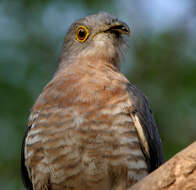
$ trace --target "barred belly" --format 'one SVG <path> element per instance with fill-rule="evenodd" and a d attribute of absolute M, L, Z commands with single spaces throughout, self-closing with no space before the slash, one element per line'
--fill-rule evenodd
<path fill-rule="evenodd" d="M 141 149 L 137 131 L 131 118 L 124 108 L 126 104 L 119 102 L 100 109 L 98 114 L 92 111 L 88 111 L 81 113 L 77 113 L 75 108 L 65 109 L 56 107 L 47 108 L 47 112 L 42 111 L 32 126 L 26 139 L 26 145 L 25 152 L 26 164 L 31 177 L 37 185 L 36 189 L 43 189 L 42 184 L 49 182 L 53 190 L 66 189 L 84 189 L 88 188 L 99 189 L 118 189 L 118 183 L 122 189 L 130 186 L 148 173 L 146 161 Z M 53 115 L 55 111 L 55 118 Z"/>

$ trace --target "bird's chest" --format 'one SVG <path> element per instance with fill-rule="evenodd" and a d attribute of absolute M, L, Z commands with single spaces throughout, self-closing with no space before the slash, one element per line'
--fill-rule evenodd
<path fill-rule="evenodd" d="M 65 187 L 70 186 L 77 187 L 82 186 L 89 187 L 93 184 L 97 184 L 99 190 L 101 186 L 107 189 L 115 182 L 123 179 L 123 183 L 132 183 L 138 180 L 147 174 L 147 167 L 143 153 L 140 146 L 138 135 L 128 111 L 130 104 L 127 94 L 111 86 L 110 93 L 99 93 L 101 91 L 82 93 L 85 89 L 80 88 L 80 96 L 74 95 L 72 99 L 71 94 L 66 95 L 69 101 L 65 102 L 65 97 L 61 103 L 61 107 L 57 106 L 52 106 L 41 112 L 34 125 L 28 135 L 26 153 L 27 161 L 30 166 L 34 167 L 34 160 L 38 161 L 36 164 L 37 171 L 46 166 L 48 172 L 52 183 L 56 184 L 56 187 L 61 186 Z M 78 182 L 75 184 L 75 179 Z"/>
<path fill-rule="evenodd" d="M 126 102 L 113 104 L 103 107 L 96 111 L 88 111 L 81 113 L 75 111 L 78 109 L 70 109 L 65 118 L 63 130 L 59 128 L 60 134 L 57 144 L 54 144 L 54 148 L 56 147 L 59 149 L 58 154 L 48 151 L 48 156 L 50 153 L 50 158 L 52 163 L 51 166 L 54 167 L 54 174 L 55 172 L 57 177 L 60 171 L 64 174 L 63 179 L 69 176 L 69 177 L 78 176 L 78 180 L 82 182 L 85 175 L 85 185 L 89 185 L 92 183 L 103 183 L 107 186 L 106 181 L 114 176 L 122 175 L 126 176 L 125 178 L 132 183 L 147 175 L 147 167 L 143 153 L 141 149 L 139 139 L 133 122 L 130 116 L 126 110 Z M 61 159 L 59 163 L 52 160 L 58 160 Z M 50 138 L 56 138 L 56 135 Z"/>
<path fill-rule="evenodd" d="M 98 190 L 101 186 L 108 190 L 111 185 L 109 181 L 116 181 L 121 180 L 125 183 L 131 184 L 138 180 L 147 174 L 147 168 L 144 157 L 139 144 L 139 140 L 133 123 L 128 113 L 124 109 L 120 109 L 124 106 L 119 104 L 117 107 L 113 106 L 108 106 L 107 108 L 101 109 L 97 112 L 93 112 L 87 111 L 82 114 L 76 113 L 76 109 L 73 111 L 69 110 L 69 119 L 67 118 L 64 124 L 64 131 L 61 131 L 61 139 L 59 142 L 59 149 L 56 144 L 55 147 L 59 150 L 55 152 L 56 153 L 48 151 L 50 155 L 52 170 L 56 177 L 51 178 L 56 182 L 66 182 L 66 184 L 71 184 L 77 177 L 78 184 L 89 187 L 94 184 L 97 184 Z"/>

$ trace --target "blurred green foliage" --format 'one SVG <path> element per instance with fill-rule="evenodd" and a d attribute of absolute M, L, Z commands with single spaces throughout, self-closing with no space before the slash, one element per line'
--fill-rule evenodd
<path fill-rule="evenodd" d="M 92 1 L 88 0 L 70 1 L 60 0 L 56 1 L 48 0 L 0 0 L 0 91 L 0 125 L 1 129 L 0 138 L 0 187 L 5 190 L 18 189 L 24 189 L 20 179 L 20 152 L 22 140 L 29 113 L 34 102 L 44 86 L 51 78 L 58 64 L 58 58 L 65 33 L 70 24 L 76 19 L 89 14 L 96 13 L 101 10 L 110 12 L 124 20 L 130 25 L 132 33 L 131 38 L 128 43 L 130 45 L 122 65 L 122 69 L 131 82 L 141 89 L 145 93 L 149 100 L 158 125 L 163 142 L 166 160 L 196 139 L 196 58 L 195 54 L 196 48 L 196 19 L 195 10 L 196 4 L 194 0 L 188 2 L 187 10 L 172 24 L 163 26 L 161 22 L 154 26 L 152 25 L 153 19 L 149 19 L 152 13 L 147 11 L 146 4 L 140 3 L 140 1 L 131 1 L 125 0 L 121 1 L 109 0 L 110 1 L 98 0 Z M 166 16 L 166 23 L 171 21 L 168 19 L 177 16 L 171 14 Z M 160 8 L 155 7 L 152 3 L 152 10 Z"/>

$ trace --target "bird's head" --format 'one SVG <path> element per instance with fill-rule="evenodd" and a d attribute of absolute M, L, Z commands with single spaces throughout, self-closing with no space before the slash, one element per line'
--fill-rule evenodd
<path fill-rule="evenodd" d="M 122 36 L 123 34 L 128 35 L 130 34 L 130 30 L 127 24 L 119 20 L 115 17 L 107 13 L 99 13 L 99 14 L 88 16 L 80 19 L 73 23 L 70 27 L 65 37 L 61 58 L 61 62 L 65 64 L 69 64 L 69 63 L 74 61 L 74 59 L 81 58 L 85 56 L 89 56 L 97 58 L 101 56 L 105 58 L 114 62 L 119 62 L 119 56 L 121 53 L 121 48 L 125 43 Z"/>

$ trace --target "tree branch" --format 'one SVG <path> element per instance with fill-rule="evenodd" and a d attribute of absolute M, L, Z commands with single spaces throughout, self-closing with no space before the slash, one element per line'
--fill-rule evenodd
<path fill-rule="evenodd" d="M 195 142 L 174 156 L 168 161 L 156 170 L 147 176 L 130 188 L 128 189 L 131 190 L 196 190 L 196 142 Z"/>

